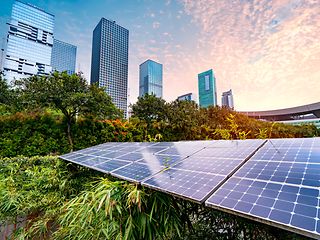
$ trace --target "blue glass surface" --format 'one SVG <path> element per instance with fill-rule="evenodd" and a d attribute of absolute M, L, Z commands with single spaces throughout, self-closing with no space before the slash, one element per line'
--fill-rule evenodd
<path fill-rule="evenodd" d="M 230 174 L 233 170 L 241 164 L 242 160 L 226 159 L 222 158 L 206 157 L 202 157 L 192 156 L 187 158 L 173 166 L 173 168 L 178 169 L 188 170 L 195 171 L 210 173 L 217 174 L 226 175 Z"/>
<path fill-rule="evenodd" d="M 161 166 L 152 165 L 148 165 L 135 162 L 125 167 L 119 169 L 112 172 L 111 175 L 118 177 L 121 179 L 129 180 L 135 182 L 139 182 L 144 179 L 157 173 L 163 169 Z"/>
<path fill-rule="evenodd" d="M 162 64 L 156 62 L 151 60 L 147 60 L 139 66 L 139 95 L 140 97 L 146 94 L 146 93 L 151 94 L 149 95 L 154 94 L 158 97 L 162 98 L 163 82 L 163 68 Z"/>
<path fill-rule="evenodd" d="M 114 170 L 117 169 L 121 168 L 127 165 L 131 164 L 131 162 L 125 161 L 112 160 L 105 162 L 92 166 L 96 169 L 100 169 L 104 172 L 109 173 Z"/>
<path fill-rule="evenodd" d="M 224 176 L 197 172 L 195 171 L 189 171 L 178 169 L 167 169 L 142 182 L 142 185 L 165 192 L 177 195 L 193 200 L 197 202 L 201 202 L 224 178 Z"/>
<path fill-rule="evenodd" d="M 235 177 L 231 177 L 228 181 L 219 188 L 206 202 L 206 206 L 217 206 L 257 217 L 262 218 L 295 228 L 297 227 L 306 231 L 310 231 L 317 234 L 320 234 L 317 228 L 319 220 L 319 208 L 318 210 L 320 195 L 319 188 L 314 188 L 309 186 L 293 185 L 286 185 L 286 183 L 266 182 L 256 179 L 247 179 Z"/>

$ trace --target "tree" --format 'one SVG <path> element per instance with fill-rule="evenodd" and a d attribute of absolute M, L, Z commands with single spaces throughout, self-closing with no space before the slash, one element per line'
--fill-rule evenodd
<path fill-rule="evenodd" d="M 156 121 L 166 120 L 167 116 L 167 110 L 168 108 L 166 104 L 166 101 L 161 98 L 156 97 L 154 94 L 148 95 L 150 94 L 145 94 L 144 96 L 140 97 L 138 97 L 138 101 L 135 104 L 131 105 L 131 106 L 133 113 L 132 117 L 136 117 L 147 122 L 148 126 L 150 126 L 151 122 L 155 120 Z"/>
<path fill-rule="evenodd" d="M 75 120 L 76 116 L 90 116 L 96 118 L 112 119 L 120 117 L 120 110 L 117 109 L 112 102 L 110 97 L 105 93 L 103 89 L 93 86 L 88 85 L 86 80 L 79 74 L 68 75 L 66 72 L 55 72 L 49 76 L 33 76 L 29 78 L 17 80 L 15 81 L 15 85 L 18 89 L 20 101 L 26 109 L 45 108 L 47 107 L 55 109 L 62 112 L 66 120 L 67 126 L 67 135 L 71 150 L 73 149 L 73 142 L 71 132 L 71 128 L 72 124 Z"/>
<path fill-rule="evenodd" d="M 4 115 L 9 114 L 15 111 L 17 107 L 16 102 L 16 92 L 8 83 L 6 79 L 4 79 L 3 75 L 0 71 L 0 115 Z"/>
<path fill-rule="evenodd" d="M 169 104 L 168 117 L 169 123 L 174 131 L 174 135 L 179 139 L 188 140 L 195 139 L 196 135 L 195 130 L 199 125 L 200 113 L 198 105 L 193 101 L 183 101 L 175 100 Z"/>

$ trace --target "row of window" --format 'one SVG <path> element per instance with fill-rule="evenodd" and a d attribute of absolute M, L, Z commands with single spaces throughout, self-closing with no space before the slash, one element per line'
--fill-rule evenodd
<path fill-rule="evenodd" d="M 18 2 L 15 2 L 13 6 L 12 15 L 12 19 L 18 20 L 26 23 L 41 29 L 43 29 L 51 33 L 53 32 L 54 24 L 54 16 L 51 15 L 41 11 L 37 9 L 22 3 Z"/>

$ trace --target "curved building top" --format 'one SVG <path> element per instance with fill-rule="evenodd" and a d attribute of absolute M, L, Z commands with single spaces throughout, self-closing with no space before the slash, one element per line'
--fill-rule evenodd
<path fill-rule="evenodd" d="M 314 103 L 306 105 L 288 108 L 282 109 L 273 110 L 261 111 L 245 111 L 239 112 L 253 118 L 271 120 L 277 121 L 278 120 L 288 120 L 293 119 L 297 116 L 300 116 L 309 114 L 313 114 L 315 117 L 320 118 L 320 102 L 316 102 L 318 103 Z"/>

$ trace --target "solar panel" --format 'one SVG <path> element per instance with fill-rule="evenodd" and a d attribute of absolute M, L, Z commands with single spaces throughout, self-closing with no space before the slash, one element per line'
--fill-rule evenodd
<path fill-rule="evenodd" d="M 144 186 L 200 203 L 205 201 L 207 206 L 233 213 L 310 236 L 320 238 L 320 138 L 311 138 L 309 139 L 286 139 L 258 140 L 206 141 L 169 142 L 151 143 L 106 143 L 61 156 L 61 158 L 103 172 L 108 173 L 116 177 L 134 182 L 140 183 Z"/>
<path fill-rule="evenodd" d="M 196 202 L 201 203 L 209 193 L 223 181 L 224 176 L 192 171 L 171 168 L 163 171 L 142 182 L 142 185 L 147 187 L 165 192 L 184 198 L 192 200 Z"/>
<path fill-rule="evenodd" d="M 320 237 L 320 201 L 319 189 L 320 185 L 320 155 L 318 158 L 319 148 L 319 138 L 315 139 L 303 139 L 273 140 L 269 141 L 250 159 L 206 201 L 206 205 L 227 211 L 235 212 L 254 219 L 267 222 L 274 222 L 280 224 L 281 227 L 298 232 L 300 231 L 304 234 Z"/>
<path fill-rule="evenodd" d="M 117 169 L 110 174 L 116 177 L 134 182 L 138 182 L 139 183 L 140 181 L 157 173 L 163 169 L 164 168 L 159 165 L 148 165 L 135 162 L 122 168 Z"/>
<path fill-rule="evenodd" d="M 231 159 L 223 158 L 203 157 L 192 156 L 182 161 L 171 167 L 175 169 L 180 169 L 194 171 L 207 173 L 218 174 L 227 176 L 229 174 L 239 165 L 240 165 L 243 160 L 244 159 Z"/>
<path fill-rule="evenodd" d="M 206 142 L 205 148 L 203 145 L 193 146 L 174 146 L 157 154 L 167 153 L 176 154 L 177 157 L 185 156 L 186 156 L 192 147 L 194 154 L 183 159 L 176 161 L 172 164 L 168 165 L 169 169 L 166 169 L 146 180 L 142 181 L 142 185 L 195 201 L 200 203 L 204 201 L 212 192 L 216 188 L 221 184 L 223 180 L 235 171 L 257 148 L 252 148 L 242 147 L 239 141 L 232 141 L 232 143 L 225 143 L 219 142 L 218 147 L 213 147 L 215 142 Z M 258 141 L 260 145 L 265 141 Z M 252 142 L 248 145 L 252 146 Z"/>
<path fill-rule="evenodd" d="M 257 149 L 261 144 L 265 142 L 265 140 L 261 139 L 248 139 L 246 140 L 221 140 L 211 141 L 211 142 L 206 148 L 246 148 Z"/>

